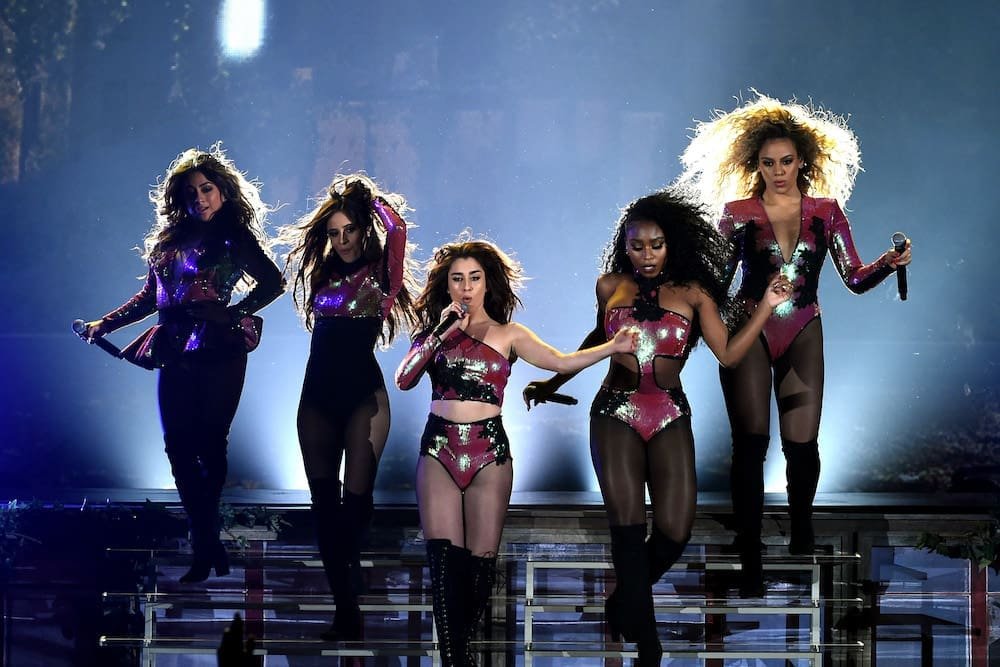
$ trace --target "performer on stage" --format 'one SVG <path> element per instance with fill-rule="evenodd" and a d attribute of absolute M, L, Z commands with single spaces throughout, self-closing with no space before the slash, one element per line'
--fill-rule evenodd
<path fill-rule="evenodd" d="M 186 583 L 205 581 L 213 567 L 218 577 L 229 572 L 227 553 L 219 538 L 219 501 L 226 477 L 228 436 L 243 387 L 248 351 L 256 347 L 260 333 L 260 319 L 250 316 L 279 296 L 283 290 L 281 275 L 267 251 L 267 242 L 263 229 L 268 207 L 261 201 L 257 185 L 249 183 L 217 145 L 208 151 L 189 149 L 173 160 L 163 181 L 150 193 L 158 218 L 145 239 L 145 257 L 149 266 L 144 287 L 122 306 L 98 320 L 88 322 L 83 335 L 90 341 L 158 312 L 159 322 L 124 350 L 127 358 L 148 368 L 159 368 L 158 397 L 166 450 L 180 498 L 189 519 L 193 559 L 191 568 L 179 581 Z M 229 305 L 232 293 L 250 289 L 236 305 Z"/>
<path fill-rule="evenodd" d="M 672 190 L 661 190 L 628 204 L 603 255 L 604 274 L 597 279 L 597 322 L 582 344 L 591 346 L 613 336 L 625 326 L 641 331 L 635 353 L 613 355 L 608 373 L 591 407 L 591 454 L 610 522 L 612 557 L 618 584 L 605 606 L 613 636 L 638 643 L 639 664 L 658 665 L 662 651 L 656 630 L 651 587 L 681 555 L 689 539 L 695 515 L 697 487 L 693 438 L 690 421 L 691 410 L 681 386 L 680 373 L 700 335 L 723 365 L 733 365 L 748 351 L 774 307 L 788 299 L 789 282 L 783 276 L 772 277 L 756 311 L 742 329 L 730 338 L 718 311 L 726 296 L 723 281 L 728 246 L 699 210 Z M 546 381 L 530 383 L 523 392 L 526 402 L 543 403 L 575 373 L 561 373 Z M 652 505 L 653 527 L 647 539 L 645 496 L 647 484 Z"/>
<path fill-rule="evenodd" d="M 775 310 L 744 360 L 736 367 L 719 369 L 733 436 L 731 487 L 743 573 L 741 588 L 745 596 L 765 593 L 761 564 L 761 526 L 763 506 L 763 465 L 769 442 L 771 386 L 776 392 L 791 521 L 790 553 L 799 554 L 813 552 L 812 507 L 820 472 L 818 438 L 824 381 L 823 337 L 817 293 L 820 271 L 828 251 L 845 285 L 854 293 L 865 293 L 912 259 L 909 240 L 902 253 L 890 249 L 870 264 L 863 264 L 855 248 L 850 226 L 840 206 L 848 200 L 861 162 L 857 140 L 842 118 L 808 105 L 781 102 L 758 94 L 756 99 L 697 127 L 692 142 L 681 157 L 685 170 L 679 183 L 694 187 L 703 201 L 717 210 L 723 203 L 719 231 L 736 246 L 727 282 L 731 281 L 738 263 L 742 265 L 742 279 L 737 298 L 748 318 L 763 295 L 769 276 L 779 270 L 793 285 L 793 298 Z"/>
<path fill-rule="evenodd" d="M 637 333 L 625 325 L 609 341 L 565 355 L 540 340 L 531 330 L 510 320 L 520 301 L 517 295 L 522 276 L 520 265 L 493 244 L 464 235 L 437 250 L 428 268 L 427 282 L 415 305 L 421 328 L 397 372 L 395 381 L 402 390 L 414 388 L 425 371 L 431 376 L 432 399 L 417 466 L 417 497 L 433 587 L 433 606 L 443 665 L 474 665 L 468 642 L 485 611 L 495 579 L 496 558 L 512 487 L 513 475 L 510 448 L 501 418 L 501 407 L 511 365 L 518 357 L 542 369 L 572 373 L 613 354 L 634 351 Z"/>
<path fill-rule="evenodd" d="M 319 204 L 298 222 L 283 229 L 278 241 L 291 247 L 286 268 L 293 277 L 293 301 L 313 337 L 297 417 L 298 436 L 311 495 L 320 553 L 337 608 L 332 626 L 320 636 L 327 640 L 361 640 L 363 627 L 359 606 L 361 545 L 372 517 L 374 480 L 390 427 L 390 408 L 382 373 L 373 352 L 377 341 L 389 345 L 399 330 L 414 324 L 406 224 L 401 214 L 407 208 L 403 196 L 382 191 L 364 173 L 336 176 Z M 340 480 L 340 468 L 346 457 L 343 485 Z"/>

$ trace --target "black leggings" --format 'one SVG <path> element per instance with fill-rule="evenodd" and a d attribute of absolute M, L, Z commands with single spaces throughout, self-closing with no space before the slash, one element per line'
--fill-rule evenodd
<path fill-rule="evenodd" d="M 181 500 L 189 516 L 195 549 L 218 541 L 218 504 L 228 471 L 227 460 L 228 434 L 238 406 L 244 382 L 247 360 L 246 353 L 220 359 L 212 359 L 206 356 L 191 357 L 163 369 L 159 373 L 158 396 L 166 451 Z"/>
<path fill-rule="evenodd" d="M 591 451 L 594 468 L 599 481 L 610 525 L 617 526 L 645 523 L 645 491 L 648 484 L 655 526 L 665 536 L 679 543 L 687 542 L 696 514 L 697 486 L 693 437 L 689 418 L 685 416 L 673 422 L 646 442 L 626 424 L 610 417 L 594 416 L 591 420 Z"/>

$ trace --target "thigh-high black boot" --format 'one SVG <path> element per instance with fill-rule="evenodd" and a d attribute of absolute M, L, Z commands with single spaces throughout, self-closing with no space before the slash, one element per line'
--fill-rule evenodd
<path fill-rule="evenodd" d="M 612 557 L 617 582 L 614 596 L 607 601 L 606 612 L 613 638 L 617 641 L 621 638 L 636 643 L 639 655 L 637 665 L 659 665 L 662 654 L 662 649 L 657 632 L 649 572 L 650 572 L 649 556 L 646 544 L 646 523 L 611 527 Z"/>
<path fill-rule="evenodd" d="M 341 544 L 344 550 L 350 573 L 350 578 L 354 589 L 359 595 L 363 588 L 360 561 L 360 553 L 367 540 L 373 514 L 373 497 L 371 493 L 365 494 L 355 494 L 345 489 L 344 494 L 339 533 L 341 537 Z"/>
<path fill-rule="evenodd" d="M 646 542 L 650 568 L 649 572 L 650 586 L 654 586 L 659 580 L 677 561 L 683 553 L 688 541 L 678 542 L 664 535 L 654 524 L 652 528 L 651 533 Z"/>
<path fill-rule="evenodd" d="M 496 585 L 497 575 L 497 556 L 471 556 L 469 584 L 466 589 L 466 598 L 468 624 L 466 630 L 467 661 L 471 665 L 475 664 L 475 655 L 471 648 L 471 643 L 486 615 L 489 608 L 491 596 Z"/>
<path fill-rule="evenodd" d="M 761 556 L 761 534 L 764 498 L 764 464 L 769 442 L 769 436 L 754 434 L 734 434 L 731 473 L 731 494 L 737 534 L 736 543 L 741 563 L 740 592 L 743 597 L 759 597 L 765 594 Z"/>
<path fill-rule="evenodd" d="M 218 455 L 210 453 L 217 444 L 210 435 L 192 430 L 172 430 L 165 433 L 166 449 L 177 489 L 188 518 L 193 556 L 190 570 L 179 578 L 180 583 L 198 583 L 206 580 L 214 567 L 217 576 L 226 576 L 229 572 L 228 556 L 219 538 L 219 500 L 225 476 L 225 441 L 224 437 L 220 464 Z"/>
<path fill-rule="evenodd" d="M 454 546 L 448 539 L 433 539 L 426 542 L 427 555 L 432 589 L 433 614 L 437 632 L 441 663 L 443 667 L 466 667 L 468 658 L 467 647 L 465 643 L 468 614 L 466 607 L 466 588 L 469 582 L 469 568 L 471 555 L 468 549 Z"/>
<path fill-rule="evenodd" d="M 329 587 L 334 597 L 336 609 L 332 625 L 319 636 L 326 641 L 355 641 L 361 638 L 362 630 L 361 615 L 350 582 L 349 567 L 345 557 L 346 553 L 341 544 L 342 536 L 338 533 L 343 511 L 340 481 L 335 479 L 317 478 L 310 481 L 313 516 L 316 527 L 317 543 Z"/>
<path fill-rule="evenodd" d="M 813 554 L 815 544 L 812 517 L 813 504 L 820 474 L 820 461 L 817 441 L 798 442 L 782 439 L 782 447 L 786 460 L 787 493 L 791 524 L 791 535 L 788 549 L 790 554 Z"/>

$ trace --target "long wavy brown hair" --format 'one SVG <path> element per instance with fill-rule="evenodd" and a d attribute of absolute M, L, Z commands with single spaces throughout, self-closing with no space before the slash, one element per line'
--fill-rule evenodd
<path fill-rule="evenodd" d="M 502 324 L 510 322 L 515 309 L 522 305 L 517 293 L 523 284 L 524 278 L 521 264 L 488 240 L 474 239 L 466 229 L 455 241 L 436 248 L 426 270 L 426 283 L 415 304 L 420 335 L 425 333 L 438 324 L 441 313 L 452 301 L 448 293 L 448 276 L 451 265 L 455 260 L 465 258 L 475 259 L 483 268 L 486 280 L 485 310 L 492 319 Z"/>
<path fill-rule="evenodd" d="M 149 197 L 155 208 L 156 220 L 144 240 L 143 258 L 148 261 L 152 254 L 167 247 L 195 221 L 188 213 L 187 202 L 188 177 L 195 172 L 199 172 L 219 189 L 225 202 L 224 206 L 229 207 L 237 223 L 249 231 L 268 255 L 273 258 L 265 231 L 266 217 L 273 210 L 263 202 L 260 195 L 260 184 L 247 178 L 224 153 L 220 142 L 216 142 L 208 151 L 195 148 L 187 149 L 175 158 L 168 167 L 165 178 L 150 191 Z M 245 275 L 235 287 L 238 292 L 247 291 L 253 284 L 253 280 Z"/>
<path fill-rule="evenodd" d="M 333 259 L 335 251 L 331 248 L 327 231 L 328 219 L 337 212 L 343 212 L 361 231 L 364 239 L 363 256 L 367 263 L 376 264 L 383 259 L 386 232 L 371 205 L 376 197 L 382 199 L 402 217 L 409 210 L 406 201 L 402 195 L 381 190 L 375 181 L 365 174 L 359 173 L 336 175 L 314 208 L 294 223 L 280 229 L 275 244 L 290 248 L 286 256 L 285 272 L 292 276 L 292 293 L 295 306 L 307 329 L 311 331 L 315 320 L 313 306 L 315 292 L 328 283 L 335 269 Z M 390 345 L 399 331 L 411 328 L 416 322 L 412 295 L 417 292 L 415 263 L 411 258 L 415 245 L 408 242 L 404 255 L 403 284 L 385 321 L 380 339 L 382 345 Z"/>

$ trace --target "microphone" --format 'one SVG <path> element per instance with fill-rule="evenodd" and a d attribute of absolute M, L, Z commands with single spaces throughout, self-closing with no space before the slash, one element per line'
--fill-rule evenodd
<path fill-rule="evenodd" d="M 907 288 L 906 266 L 897 266 L 896 270 L 898 294 L 901 301 L 907 300 L 908 286 Z M 901 232 L 897 232 L 892 235 L 891 240 L 894 249 L 897 253 L 901 253 L 905 251 L 907 237 Z"/>
<path fill-rule="evenodd" d="M 445 332 L 460 318 L 459 314 L 454 311 L 450 311 L 443 321 L 442 321 L 436 326 L 432 332 L 432 335 L 440 339 Z M 468 307 L 465 303 L 461 303 L 462 317 L 468 312 Z"/>
<path fill-rule="evenodd" d="M 111 355 L 117 358 L 122 358 L 122 353 L 119 348 L 109 341 L 102 337 L 96 337 L 86 342 L 92 342 Z M 84 337 L 87 329 L 86 322 L 81 319 L 75 319 L 72 324 L 72 330 L 83 339 L 86 340 Z"/>
<path fill-rule="evenodd" d="M 544 401 L 554 403 L 565 405 L 574 405 L 578 404 L 578 399 L 569 395 L 558 393 L 553 393 Z"/>

